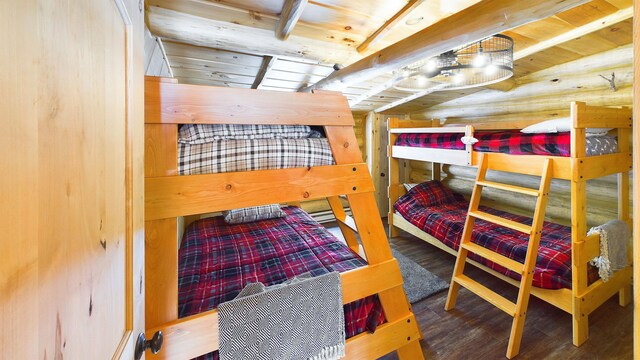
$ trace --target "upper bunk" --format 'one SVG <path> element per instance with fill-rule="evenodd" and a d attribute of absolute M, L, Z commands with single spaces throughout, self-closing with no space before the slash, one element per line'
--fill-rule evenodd
<path fill-rule="evenodd" d="M 581 102 L 572 102 L 570 110 L 570 128 L 568 132 L 549 136 L 545 134 L 520 134 L 502 123 L 487 123 L 460 126 L 440 127 L 438 121 L 426 121 L 390 119 L 388 124 L 389 130 L 389 156 L 393 158 L 432 162 L 452 165 L 477 166 L 480 154 L 484 151 L 492 152 L 492 169 L 534 175 L 548 157 L 553 160 L 553 177 L 568 180 L 584 181 L 612 174 L 630 171 L 632 163 L 632 156 L 630 146 L 631 123 L 631 109 L 589 106 Z M 616 137 L 604 135 L 611 144 L 610 149 L 590 156 L 587 145 L 595 138 L 588 134 L 592 128 L 604 129 Z M 430 147 L 411 146 L 410 142 L 405 141 L 399 146 L 398 141 L 401 134 L 437 134 L 437 140 L 425 145 Z M 538 141 L 541 155 L 522 154 L 519 142 L 523 137 L 530 151 Z M 547 147 L 560 148 L 554 142 L 559 140 L 567 147 L 561 156 L 544 154 Z M 482 140 L 473 146 L 476 137 Z M 463 144 L 460 139 L 464 136 L 463 140 L 471 139 Z M 538 136 L 539 141 L 527 135 Z M 419 127 L 425 123 L 432 126 Z M 515 154 L 510 153 L 512 149 L 516 149 Z M 490 132 L 501 131 L 495 135 Z M 542 143 L 551 139 L 550 143 Z M 455 142 L 454 146 L 447 146 Z"/>

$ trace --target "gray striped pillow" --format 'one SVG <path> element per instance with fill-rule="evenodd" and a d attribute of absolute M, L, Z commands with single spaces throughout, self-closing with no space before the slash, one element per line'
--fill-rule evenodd
<path fill-rule="evenodd" d="M 286 215 L 281 209 L 279 204 L 271 204 L 262 206 L 250 207 L 238 209 L 223 211 L 224 221 L 229 224 L 237 224 L 253 222 L 255 221 L 269 219 L 285 217 Z"/>

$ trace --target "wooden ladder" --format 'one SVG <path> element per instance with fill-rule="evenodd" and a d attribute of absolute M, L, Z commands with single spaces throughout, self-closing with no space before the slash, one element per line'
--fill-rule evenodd
<path fill-rule="evenodd" d="M 485 179 L 487 170 L 491 168 L 490 154 L 481 154 L 477 177 L 473 190 L 448 295 L 445 307 L 447 311 L 454 308 L 459 289 L 461 285 L 505 312 L 514 318 L 512 324 L 506 357 L 510 359 L 518 354 L 520 346 L 538 249 L 552 175 L 552 159 L 546 159 L 540 172 L 541 179 L 539 189 L 533 189 L 489 181 Z M 472 230 L 476 219 L 480 219 L 500 225 L 529 235 L 529 243 L 524 264 L 516 261 L 484 247 L 471 242 Z M 514 303 L 463 274 L 468 252 L 474 253 L 521 275 L 521 279 L 517 301 Z M 526 195 L 537 197 L 536 205 L 532 225 L 530 226 L 513 221 L 478 210 L 483 187 L 489 187 Z"/>

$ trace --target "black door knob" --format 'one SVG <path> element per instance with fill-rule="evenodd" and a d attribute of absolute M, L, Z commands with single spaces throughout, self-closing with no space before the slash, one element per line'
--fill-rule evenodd
<path fill-rule="evenodd" d="M 160 350 L 162 346 L 163 342 L 163 336 L 162 331 L 157 331 L 150 340 L 147 340 L 144 333 L 140 333 L 136 342 L 134 354 L 134 360 L 140 360 L 145 351 L 148 349 L 154 354 L 157 354 Z"/>

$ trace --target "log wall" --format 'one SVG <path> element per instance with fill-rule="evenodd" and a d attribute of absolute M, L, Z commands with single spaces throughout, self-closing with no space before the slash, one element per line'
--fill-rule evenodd
<path fill-rule="evenodd" d="M 633 73 L 631 45 L 619 48 L 540 71 L 518 79 L 516 87 L 506 92 L 487 90 L 432 107 L 420 112 L 411 114 L 411 119 L 440 119 L 446 123 L 468 123 L 494 121 L 509 123 L 522 121 L 538 121 L 568 116 L 570 101 L 583 101 L 590 105 L 609 106 L 631 106 Z M 588 222 L 591 227 L 616 218 L 617 208 L 616 176 L 588 181 Z M 568 181 L 553 180 L 546 217 L 551 221 L 568 224 L 570 213 L 570 185 Z M 534 200 L 520 197 L 494 189 L 486 189 L 483 198 L 487 205 L 529 215 L 533 214 Z M 466 195 L 470 195 L 476 172 L 474 168 L 455 166 L 443 166 L 444 181 L 449 187 Z M 496 172 L 489 174 L 488 179 L 524 186 L 537 187 L 539 180 L 535 177 Z M 420 182 L 431 178 L 430 164 L 411 161 L 409 177 L 411 182 Z M 615 72 L 616 92 L 611 88 L 609 82 L 600 76 L 610 77 Z"/>

